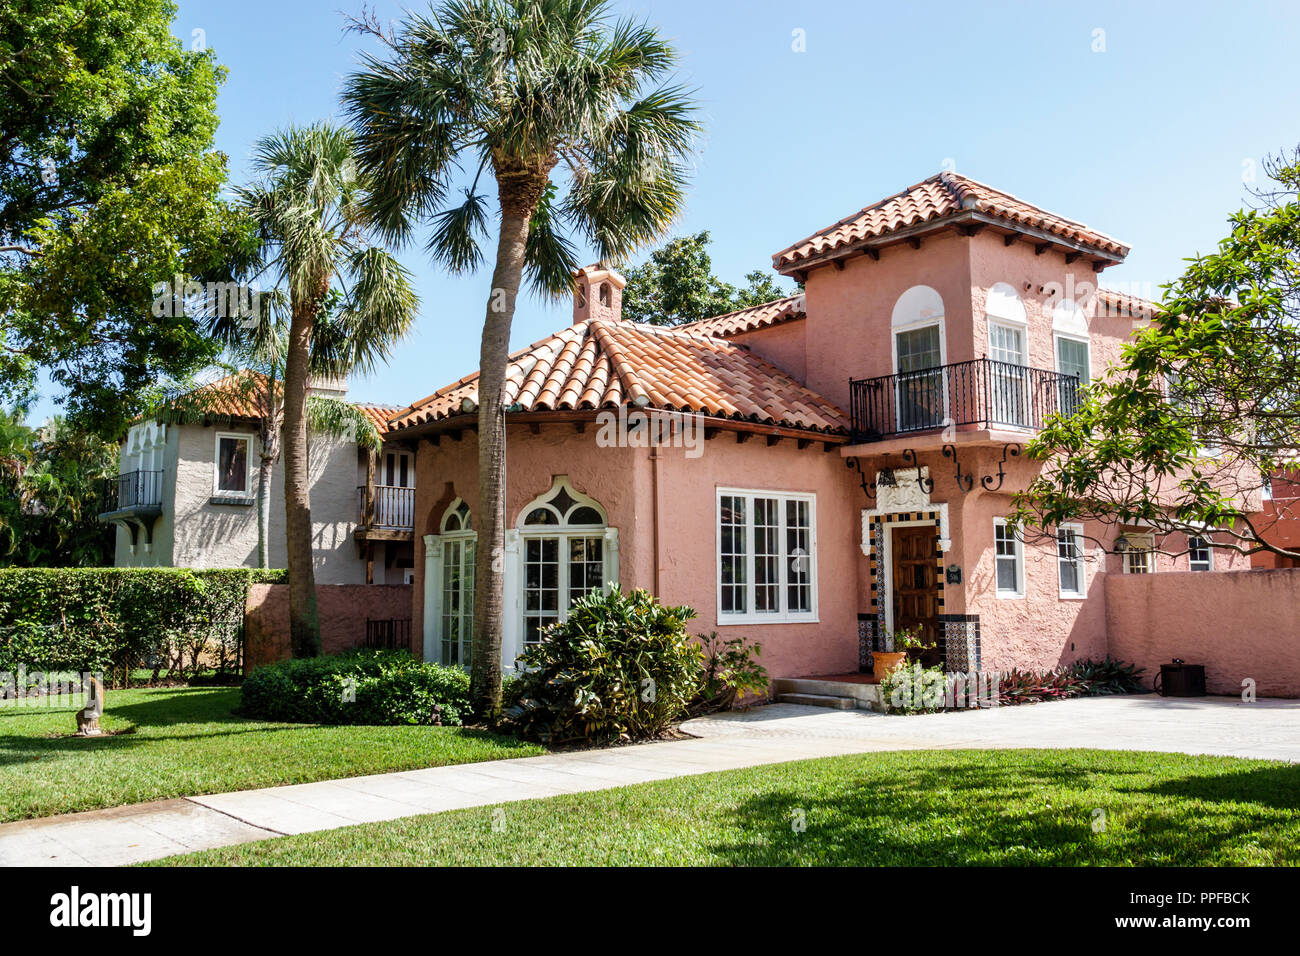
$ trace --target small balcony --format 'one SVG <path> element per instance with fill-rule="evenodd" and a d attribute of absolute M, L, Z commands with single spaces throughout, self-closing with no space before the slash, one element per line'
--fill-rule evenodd
<path fill-rule="evenodd" d="M 363 485 L 357 487 L 360 527 L 357 533 L 359 537 L 371 540 L 413 540 L 414 522 L 415 488 L 375 484 L 371 489 Z"/>
<path fill-rule="evenodd" d="M 966 429 L 1039 430 L 1051 414 L 1070 414 L 1078 407 L 1080 382 L 1074 375 L 983 358 L 916 371 L 850 381 L 852 442 L 868 443 L 948 428 Z"/>
<path fill-rule="evenodd" d="M 108 521 L 137 517 L 155 517 L 162 514 L 163 470 L 150 471 L 138 470 L 107 479 L 102 494 L 99 512 L 100 520 Z"/>

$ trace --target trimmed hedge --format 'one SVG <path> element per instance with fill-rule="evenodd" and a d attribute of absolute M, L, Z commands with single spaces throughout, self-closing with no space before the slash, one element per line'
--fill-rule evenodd
<path fill-rule="evenodd" d="M 72 568 L 64 569 L 0 569 L 0 671 L 31 670 L 105 672 L 138 666 L 160 658 L 179 642 L 203 638 L 242 618 L 249 588 L 252 583 L 285 583 L 288 572 L 276 569 Z"/>
<path fill-rule="evenodd" d="M 339 725 L 461 725 L 469 713 L 470 676 L 460 668 L 420 662 L 404 651 L 359 649 L 325 657 L 284 660 L 256 668 L 243 682 L 241 712 L 245 716 L 277 721 Z"/>

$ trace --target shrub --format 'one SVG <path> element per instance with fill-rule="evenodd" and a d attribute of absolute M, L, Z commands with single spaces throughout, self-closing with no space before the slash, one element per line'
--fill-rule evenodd
<path fill-rule="evenodd" d="M 605 742 L 660 737 L 681 716 L 699 687 L 702 669 L 700 648 L 687 633 L 686 623 L 696 615 L 691 608 L 664 606 L 643 589 L 625 595 L 616 589 L 608 593 L 592 592 L 573 603 L 565 621 L 549 628 L 544 640 L 528 649 L 519 659 L 522 667 L 517 702 L 505 711 L 505 723 L 523 735 L 549 743 L 589 740 Z"/>
<path fill-rule="evenodd" d="M 881 681 L 879 687 L 881 705 L 884 712 L 905 714 L 930 713 L 944 710 L 948 678 L 941 664 L 925 667 L 919 663 L 909 664 L 904 662 L 890 671 Z"/>
<path fill-rule="evenodd" d="M 741 637 L 724 640 L 712 631 L 707 639 L 698 634 L 704 656 L 705 664 L 700 686 L 688 707 L 689 713 L 699 715 L 730 709 L 747 694 L 759 695 L 766 691 L 770 683 L 768 672 L 756 659 L 761 656 L 761 645 Z"/>
<path fill-rule="evenodd" d="M 1083 695 L 1093 696 L 1140 692 L 1144 689 L 1141 678 L 1144 669 L 1112 658 L 1108 655 L 1102 660 L 1087 659 L 1078 661 L 1068 667 L 1068 671 L 1087 685 Z"/>
<path fill-rule="evenodd" d="M 354 650 L 337 655 L 281 661 L 256 668 L 242 683 L 241 714 L 276 721 L 341 725 L 460 725 L 469 713 L 470 676 L 460 668 L 420 662 L 404 651 L 382 650 Z"/>

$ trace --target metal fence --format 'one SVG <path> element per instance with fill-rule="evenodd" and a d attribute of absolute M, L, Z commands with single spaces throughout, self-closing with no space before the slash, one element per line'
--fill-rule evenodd
<path fill-rule="evenodd" d="M 1080 382 L 1074 375 L 982 358 L 954 364 L 872 378 L 850 380 L 853 441 L 865 442 L 951 426 L 975 425 L 1040 429 L 1052 413 L 1070 414 L 1078 407 Z"/>

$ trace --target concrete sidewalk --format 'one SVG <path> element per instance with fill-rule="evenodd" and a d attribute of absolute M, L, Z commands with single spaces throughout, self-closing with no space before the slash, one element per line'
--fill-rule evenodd
<path fill-rule="evenodd" d="M 683 726 L 695 739 L 459 765 L 171 800 L 0 825 L 0 865 L 122 865 L 201 849 L 427 813 L 616 787 L 687 775 L 833 755 L 911 749 L 1091 748 L 1166 751 L 1300 761 L 1300 701 L 1261 701 L 1250 705 L 1228 698 L 1169 700 L 1147 696 L 1084 699 L 976 712 L 899 717 L 780 704 L 690 721 Z"/>

